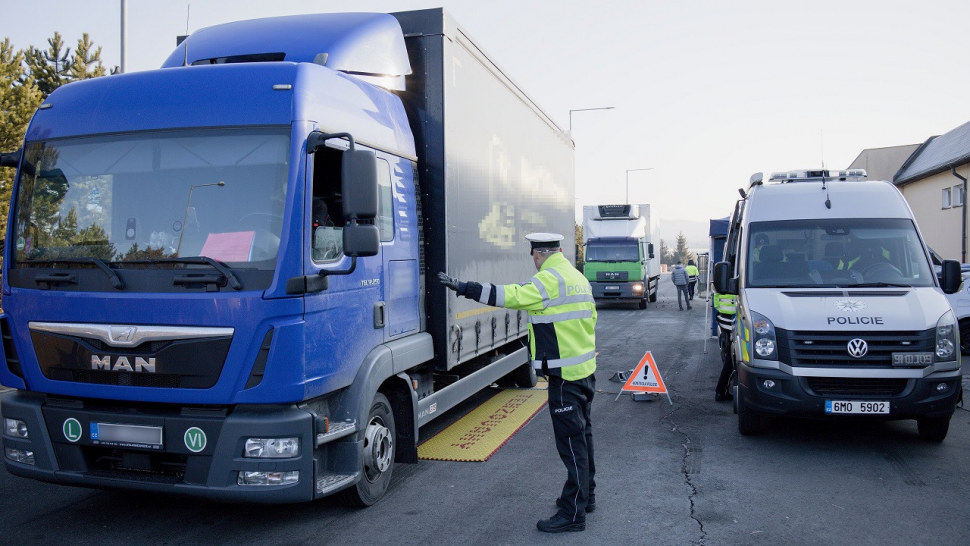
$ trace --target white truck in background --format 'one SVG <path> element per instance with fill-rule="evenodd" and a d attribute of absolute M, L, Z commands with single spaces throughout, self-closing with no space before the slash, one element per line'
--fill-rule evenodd
<path fill-rule="evenodd" d="M 660 258 L 654 251 L 654 240 L 659 232 L 657 219 L 651 219 L 650 204 L 623 204 L 584 206 L 583 222 L 584 272 L 593 289 L 594 299 L 598 301 L 621 301 L 636 302 L 640 309 L 645 309 L 648 301 L 656 302 L 660 273 Z"/>

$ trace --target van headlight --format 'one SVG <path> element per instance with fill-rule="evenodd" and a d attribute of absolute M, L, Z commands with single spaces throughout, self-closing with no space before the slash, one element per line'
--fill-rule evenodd
<path fill-rule="evenodd" d="M 751 317 L 753 334 L 753 343 L 754 351 L 759 358 L 769 360 L 777 360 L 777 343 L 775 329 L 772 323 L 767 317 L 755 312 L 750 312 Z"/>
<path fill-rule="evenodd" d="M 957 332 L 956 321 L 954 313 L 951 309 L 945 313 L 939 320 L 936 327 L 936 336 L 935 353 L 937 362 L 944 362 L 956 360 Z"/>

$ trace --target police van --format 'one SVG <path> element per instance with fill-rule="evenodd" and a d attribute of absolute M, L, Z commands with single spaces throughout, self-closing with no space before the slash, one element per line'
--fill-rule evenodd
<path fill-rule="evenodd" d="M 731 342 L 736 371 L 734 398 L 740 434 L 753 435 L 763 432 L 764 416 L 788 416 L 814 418 L 915 419 L 921 439 L 940 443 L 946 436 L 951 418 L 962 392 L 959 330 L 945 293 L 957 292 L 962 281 L 959 262 L 944 261 L 939 280 L 911 210 L 898 189 L 887 181 L 867 181 L 865 171 L 800 170 L 772 174 L 767 182 L 756 172 L 736 206 L 729 229 L 724 260 L 715 265 L 713 282 L 718 293 L 738 295 L 737 314 Z"/>

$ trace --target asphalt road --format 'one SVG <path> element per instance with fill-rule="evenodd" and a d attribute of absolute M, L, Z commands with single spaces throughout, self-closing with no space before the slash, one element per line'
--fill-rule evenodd
<path fill-rule="evenodd" d="M 551 536 L 537 532 L 534 522 L 551 515 L 566 472 L 556 454 L 548 413 L 543 410 L 486 463 L 422 461 L 415 465 L 397 465 L 391 491 L 376 505 L 363 510 L 345 508 L 330 499 L 300 505 L 268 506 L 210 503 L 186 498 L 53 486 L 0 473 L 0 543 L 52 544 L 397 544 L 448 545 L 539 544 L 764 545 L 967 545 L 970 539 L 970 412 L 959 407 L 943 444 L 927 444 L 918 439 L 915 422 L 825 422 L 774 420 L 766 436 L 740 437 L 731 404 L 713 402 L 713 388 L 719 368 L 715 340 L 709 338 L 705 354 L 704 301 L 696 299 L 693 311 L 678 311 L 670 279 L 664 276 L 659 302 L 644 310 L 602 306 L 597 331 L 600 354 L 593 413 L 597 468 L 597 511 L 588 516 L 586 532 Z M 608 380 L 615 371 L 632 369 L 647 349 L 652 351 L 672 398 L 635 403 L 627 394 L 614 401 L 620 385 Z M 439 429 L 469 409 L 465 405 L 432 424 Z"/>

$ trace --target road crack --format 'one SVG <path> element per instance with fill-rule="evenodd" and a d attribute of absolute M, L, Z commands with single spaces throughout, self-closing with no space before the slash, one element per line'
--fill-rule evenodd
<path fill-rule="evenodd" d="M 679 411 L 679 407 L 674 407 L 661 419 L 671 425 L 671 432 L 682 435 L 684 452 L 681 466 L 681 470 L 688 494 L 688 499 L 690 510 L 689 516 L 697 525 L 700 532 L 699 545 L 704 546 L 707 540 L 707 534 L 702 521 L 697 517 L 695 500 L 698 492 L 692 476 L 699 470 L 701 447 L 694 447 L 690 436 L 679 428 L 673 418 L 674 414 Z"/>

